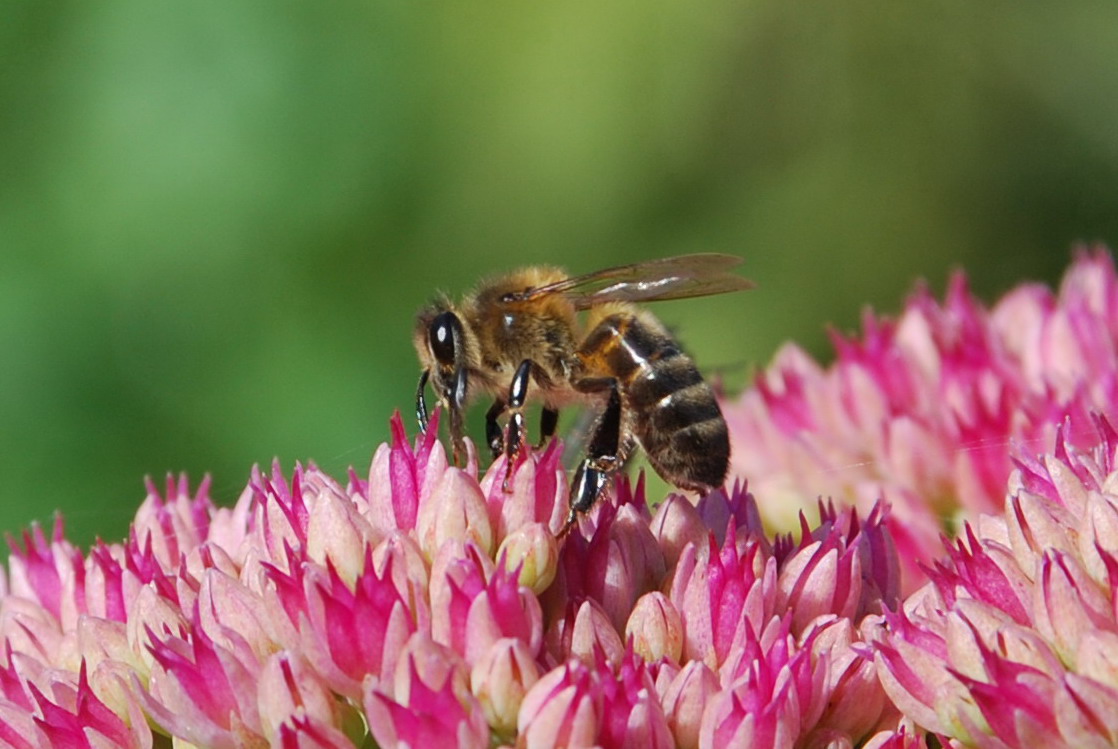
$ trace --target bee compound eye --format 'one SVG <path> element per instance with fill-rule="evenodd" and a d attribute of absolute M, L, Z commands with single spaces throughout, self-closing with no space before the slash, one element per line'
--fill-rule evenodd
<path fill-rule="evenodd" d="M 432 353 L 440 364 L 449 365 L 455 363 L 456 336 L 459 335 L 460 324 L 456 316 L 451 312 L 442 312 L 432 322 L 429 329 L 429 343 Z"/>

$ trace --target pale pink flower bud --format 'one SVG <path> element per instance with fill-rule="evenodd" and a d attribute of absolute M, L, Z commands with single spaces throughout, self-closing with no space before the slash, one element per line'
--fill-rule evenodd
<path fill-rule="evenodd" d="M 90 688 L 86 668 L 81 666 L 75 680 L 72 673 L 55 671 L 46 678 L 41 688 L 32 685 L 30 691 L 34 705 L 30 711 L 36 716 L 35 725 L 40 731 L 29 731 L 18 738 L 25 741 L 37 736 L 42 737 L 42 742 L 30 746 L 88 746 L 100 749 L 149 749 L 153 740 L 144 715 L 135 699 L 130 701 L 123 716 L 111 711 Z M 22 746 L 21 741 L 12 741 L 12 746 Z M 0 727 L 0 738 L 5 738 L 4 729 Z M 75 734 L 80 737 L 81 744 L 76 744 Z M 15 723 L 5 726 L 9 729 L 20 724 Z M 0 723 L 5 722 L 0 712 Z"/>
<path fill-rule="evenodd" d="M 1035 625 L 1038 633 L 1052 643 L 1061 660 L 1074 666 L 1078 662 L 1077 653 L 1084 637 L 1115 622 L 1111 600 L 1084 571 L 1076 558 L 1056 551 L 1048 551 L 1040 559 L 1040 572 L 1033 609 Z"/>
<path fill-rule="evenodd" d="M 304 483 L 304 496 L 308 502 L 310 513 L 307 531 L 306 554 L 308 559 L 324 566 L 328 559 L 345 582 L 351 585 L 360 573 L 365 556 L 365 545 L 376 545 L 380 538 L 368 521 L 360 515 L 353 502 L 333 482 L 319 481 L 318 492 L 311 494 Z"/>
<path fill-rule="evenodd" d="M 1076 656 L 1076 664 L 1081 675 L 1103 684 L 1118 686 L 1118 633 L 1111 631 L 1096 631 L 1085 634 L 1079 645 Z"/>
<path fill-rule="evenodd" d="M 448 542 L 440 550 L 432 565 L 430 577 L 429 594 L 431 609 L 431 630 L 435 641 L 448 645 L 459 653 L 465 653 L 465 629 L 470 601 L 484 587 L 485 581 L 491 577 L 495 568 L 492 560 L 473 545 L 460 542 Z"/>
<path fill-rule="evenodd" d="M 425 602 L 419 594 L 402 595 L 394 584 L 390 562 L 379 574 L 371 560 L 371 549 L 367 548 L 365 566 L 352 591 L 328 563 L 326 570 L 312 565 L 288 564 L 294 574 L 287 574 L 275 567 L 266 567 L 272 585 L 264 598 L 270 620 L 280 623 L 274 627 L 282 643 L 290 649 L 298 649 L 333 690 L 354 698 L 361 694 L 363 680 L 368 673 L 383 681 L 394 673 L 398 654 L 410 635 L 429 620 Z"/>
<path fill-rule="evenodd" d="M 67 642 L 70 638 L 61 630 L 53 616 L 41 606 L 33 601 L 24 598 L 11 597 L 4 599 L 0 613 L 0 635 L 5 643 L 14 651 L 32 656 L 40 663 L 62 665 L 61 661 L 77 649 L 77 644 Z M 69 662 L 68 667 L 74 666 Z"/>
<path fill-rule="evenodd" d="M 1103 555 L 1118 559 L 1118 491 L 1118 487 L 1113 487 L 1106 495 L 1096 491 L 1090 492 L 1087 502 L 1084 532 L 1079 535 L 1078 552 L 1090 576 L 1099 584 L 1108 584 L 1107 564 Z"/>
<path fill-rule="evenodd" d="M 431 597 L 433 614 L 432 633 L 436 641 L 449 646 L 472 664 L 498 639 L 510 636 L 522 638 L 536 653 L 542 642 L 542 611 L 537 598 L 526 588 L 521 587 L 513 574 L 502 567 L 493 567 L 492 561 L 470 544 L 462 556 L 452 555 L 444 552 L 437 561 L 432 572 Z"/>
<path fill-rule="evenodd" d="M 673 744 L 667 721 L 656 695 L 651 676 L 645 665 L 629 653 L 614 667 L 600 657 L 591 665 L 573 661 L 553 670 L 540 679 L 526 695 L 518 717 L 519 744 L 526 747 L 575 746 L 627 747 L 634 746 L 669 749 Z"/>
<path fill-rule="evenodd" d="M 632 643 L 632 649 L 647 662 L 655 662 L 665 658 L 673 662 L 679 662 L 683 645 L 683 623 L 680 614 L 669 598 L 660 592 L 653 592 L 643 595 L 636 603 L 625 627 L 625 638 Z"/>
<path fill-rule="evenodd" d="M 593 690 L 593 675 L 586 666 L 577 661 L 572 661 L 545 674 L 530 688 L 523 700 L 517 719 L 518 745 L 530 749 L 543 749 L 554 746 L 591 747 L 596 744 L 600 719 Z"/>
<path fill-rule="evenodd" d="M 700 558 L 698 549 L 692 545 L 686 548 L 676 568 L 670 590 L 670 598 L 683 618 L 685 635 L 684 658 L 703 661 L 714 670 L 727 658 L 732 648 L 739 647 L 748 637 L 748 631 L 759 632 L 773 615 L 775 608 L 777 569 L 776 560 L 765 555 L 760 544 L 750 544 L 740 555 L 733 538 L 727 539 L 720 552 L 715 546 L 711 537 L 707 552 Z"/>
<path fill-rule="evenodd" d="M 394 682 L 380 685 L 379 690 L 388 696 L 411 694 L 412 681 L 418 678 L 425 684 L 444 684 L 458 697 L 460 702 L 465 702 L 470 692 L 468 666 L 460 655 L 444 645 L 437 643 L 425 632 L 416 632 L 407 642 L 398 656 Z"/>
<path fill-rule="evenodd" d="M 256 695 L 261 666 L 247 645 L 240 644 L 230 651 L 208 638 L 200 627 L 194 626 L 188 634 L 160 636 L 149 631 L 154 662 L 147 689 L 142 696 L 145 711 L 166 731 L 202 746 L 229 745 L 239 741 L 263 740 Z"/>
<path fill-rule="evenodd" d="M 793 613 L 793 631 L 801 633 L 809 622 L 820 616 L 833 613 L 845 617 L 854 616 L 861 598 L 861 568 L 856 549 L 848 548 L 832 533 L 824 539 L 799 548 L 782 566 L 778 578 L 777 607 L 790 609 Z"/>
<path fill-rule="evenodd" d="M 543 633 L 542 611 L 538 599 L 526 588 L 521 587 L 512 573 L 498 568 L 483 590 L 471 601 L 467 615 L 464 654 L 468 663 L 473 664 L 498 640 L 505 637 L 515 637 L 523 640 L 534 653 L 539 651 L 542 645 Z"/>
<path fill-rule="evenodd" d="M 208 495 L 210 480 L 207 476 L 199 486 L 193 497 L 189 494 L 189 486 L 185 473 L 177 478 L 167 474 L 165 496 L 161 496 L 153 481 L 146 479 L 148 493 L 135 518 L 131 529 L 137 548 L 149 547 L 163 569 L 169 571 L 177 567 L 181 558 L 203 542 L 208 534 L 210 518 L 213 507 Z"/>
<path fill-rule="evenodd" d="M 343 710 L 343 703 L 337 700 L 329 689 L 299 656 L 287 651 L 281 651 L 270 656 L 260 672 L 257 693 L 258 707 L 262 729 L 265 737 L 274 742 L 284 724 L 296 717 L 317 722 L 326 725 L 337 725 Z"/>
<path fill-rule="evenodd" d="M 928 745 L 922 732 L 913 730 L 911 726 L 901 726 L 899 729 L 879 732 L 869 739 L 862 749 L 927 749 Z"/>
<path fill-rule="evenodd" d="M 510 571 L 519 571 L 519 583 L 538 595 L 542 593 L 551 585 L 558 571 L 559 547 L 556 537 L 543 523 L 532 522 L 520 526 L 505 538 L 497 552 L 496 558 Z"/>
<path fill-rule="evenodd" d="M 668 568 L 674 567 L 685 547 L 689 544 L 700 546 L 705 544 L 709 529 L 689 499 L 682 494 L 670 494 L 657 508 L 651 524 L 651 529 L 660 546 Z"/>
<path fill-rule="evenodd" d="M 412 536 L 400 531 L 394 531 L 372 550 L 372 561 L 377 574 L 383 575 L 388 571 L 398 592 L 402 595 L 409 596 L 429 589 L 430 581 L 429 569 L 420 548 Z"/>
<path fill-rule="evenodd" d="M 1076 525 L 1074 517 L 1068 510 L 1029 492 L 1021 492 L 1009 498 L 1006 516 L 1011 546 L 1020 568 L 1031 577 L 1035 572 L 1031 567 L 1035 563 L 1037 555 L 1050 550 L 1058 550 L 1072 554 L 1076 553 L 1073 544 L 1066 530 Z"/>
<path fill-rule="evenodd" d="M 37 717 L 28 708 L 10 703 L 0 702 L 0 740 L 4 746 L 16 749 L 39 749 L 50 745 L 50 740 L 37 723 Z"/>
<path fill-rule="evenodd" d="M 641 594 L 644 575 L 644 556 L 633 556 L 632 549 L 635 544 L 628 541 L 625 532 L 613 533 L 618 512 L 610 505 L 603 505 L 597 511 L 597 521 L 588 539 L 581 533 L 572 534 L 565 542 L 563 554 L 560 561 L 562 590 L 568 600 L 594 599 L 608 615 L 615 629 L 623 628 L 627 615 L 636 599 Z"/>
<path fill-rule="evenodd" d="M 965 689 L 946 669 L 942 656 L 948 649 L 943 635 L 924 631 L 908 622 L 906 617 L 886 615 L 890 635 L 887 640 L 876 644 L 875 661 L 883 688 L 892 701 L 903 713 L 931 731 L 942 733 L 950 732 L 954 719 L 951 715 L 938 712 L 950 710 L 966 697 Z"/>
<path fill-rule="evenodd" d="M 739 659 L 728 688 L 716 695 L 704 711 L 700 730 L 699 745 L 705 749 L 715 749 L 728 746 L 743 746 L 764 748 L 792 746 L 797 736 L 808 734 L 813 729 L 824 708 L 826 695 L 825 681 L 827 672 L 825 663 L 819 668 L 813 667 L 810 643 L 804 648 L 797 647 L 787 634 L 788 626 L 787 620 L 781 627 L 783 634 L 766 647 L 761 640 L 752 640 L 745 645 L 750 657 Z"/>
<path fill-rule="evenodd" d="M 728 493 L 723 489 L 712 492 L 702 497 L 697 504 L 696 509 L 709 531 L 713 533 L 717 544 L 722 547 L 726 542 L 725 533 L 729 530 L 739 537 L 747 537 L 758 543 L 767 544 L 758 507 L 752 494 L 747 491 L 745 484 L 735 481 L 732 490 Z"/>
<path fill-rule="evenodd" d="M 689 661 L 671 683 L 662 701 L 676 743 L 682 749 L 696 749 L 699 745 L 699 735 L 704 709 L 721 689 L 718 678 L 715 673 L 701 661 Z"/>
<path fill-rule="evenodd" d="M 407 691 L 390 697 L 375 686 L 375 680 L 366 681 L 363 702 L 370 734 L 381 747 L 407 746 L 414 747 L 454 747 L 458 749 L 485 749 L 489 743 L 489 731 L 481 707 L 468 691 L 464 695 L 454 686 L 455 678 L 450 676 L 442 683 L 427 684 L 421 677 L 412 657 L 407 657 L 404 664 L 413 670 L 409 677 L 398 682 L 406 685 Z"/>
<path fill-rule="evenodd" d="M 422 496 L 429 492 L 429 487 L 445 470 L 447 465 L 445 452 L 437 440 L 439 417 L 436 410 L 426 433 L 418 436 L 415 449 L 409 444 L 403 422 L 397 411 L 390 421 L 392 440 L 391 445 L 381 445 L 374 456 L 368 480 L 369 515 L 372 526 L 385 535 L 395 530 L 410 530 L 416 527 Z"/>
<path fill-rule="evenodd" d="M 285 749 L 354 749 L 354 743 L 342 730 L 303 715 L 292 715 L 279 729 L 277 738 L 272 745 Z"/>
<path fill-rule="evenodd" d="M 147 722 L 140 703 L 140 693 L 132 678 L 137 670 L 130 664 L 125 662 L 104 660 L 95 667 L 86 666 L 91 690 L 105 707 L 123 719 L 134 731 Z"/>
<path fill-rule="evenodd" d="M 666 660 L 662 660 L 652 663 L 645 662 L 646 666 L 653 677 L 656 692 L 662 706 L 669 690 L 681 670 L 679 666 L 674 662 Z"/>
<path fill-rule="evenodd" d="M 215 569 L 209 569 L 203 574 L 198 595 L 198 625 L 216 642 L 228 648 L 234 648 L 233 638 L 249 646 L 258 659 L 262 661 L 275 650 L 275 643 L 269 638 L 264 619 L 266 615 L 259 596 L 250 591 L 238 581 Z"/>
<path fill-rule="evenodd" d="M 84 608 L 84 567 L 80 551 L 65 540 L 63 523 L 60 516 L 56 516 L 52 537 L 49 542 L 38 523 L 22 534 L 22 546 L 11 537 L 6 538 L 12 552 L 8 562 L 8 586 L 10 595 L 35 602 L 54 619 L 53 629 L 70 629 L 75 625 L 77 617 Z"/>
<path fill-rule="evenodd" d="M 127 623 L 127 634 L 129 645 L 132 651 L 137 653 L 145 666 L 145 670 L 150 669 L 154 661 L 151 650 L 153 644 L 149 633 L 177 632 L 186 630 L 189 625 L 180 608 L 171 601 L 159 594 L 154 585 L 147 585 L 140 590 L 133 608 L 133 612 Z"/>
<path fill-rule="evenodd" d="M 273 468 L 273 477 L 268 478 L 254 466 L 252 473 L 252 479 L 246 492 L 251 492 L 253 510 L 251 523 L 252 531 L 249 537 L 246 555 L 257 560 L 266 560 L 268 564 L 279 567 L 285 572 L 291 572 L 285 566 L 292 557 L 287 550 L 301 550 L 305 548 L 307 526 L 309 522 L 309 511 L 302 499 L 302 494 L 296 482 L 293 491 L 289 489 L 278 465 Z"/>
<path fill-rule="evenodd" d="M 207 540 L 209 545 L 222 549 L 243 569 L 248 566 L 249 558 L 260 554 L 264 550 L 258 543 L 260 537 L 254 532 L 253 523 L 256 516 L 258 495 L 252 486 L 248 485 L 244 488 L 232 507 L 215 507 L 211 509 Z"/>
<path fill-rule="evenodd" d="M 416 529 L 420 546 L 427 558 L 433 560 L 444 543 L 448 541 L 466 541 L 476 544 L 486 555 L 491 556 L 495 546 L 495 537 L 491 524 L 485 499 L 475 479 L 459 468 L 447 468 L 431 488 L 429 497 L 420 505 Z"/>
<path fill-rule="evenodd" d="M 510 739 L 515 736 L 518 714 L 525 695 L 540 678 L 540 670 L 531 651 L 523 641 L 515 638 L 502 638 L 494 643 L 473 666 L 470 675 L 471 690 L 481 706 L 488 724 L 498 736 Z"/>
<path fill-rule="evenodd" d="M 639 484 L 634 500 L 640 505 L 623 504 L 619 509 L 610 529 L 610 534 L 633 569 L 635 589 L 632 598 L 620 617 L 618 626 L 622 626 L 634 602 L 646 592 L 657 589 L 664 579 L 666 572 L 666 563 L 658 542 L 651 532 L 646 510 L 642 513 L 637 507 L 644 508 L 643 484 Z"/>
<path fill-rule="evenodd" d="M 828 671 L 825 688 L 828 693 L 826 708 L 820 720 L 834 738 L 846 737 L 846 741 L 855 743 L 867 736 L 881 721 L 888 708 L 888 701 L 879 684 L 871 653 L 856 648 L 860 638 L 850 619 L 832 616 L 815 621 L 810 638 L 811 650 L 818 663 L 825 659 Z"/>
<path fill-rule="evenodd" d="M 143 583 L 129 568 L 129 560 L 125 548 L 120 545 L 108 545 L 98 541 L 90 550 L 85 566 L 85 607 L 88 614 L 100 618 L 124 623 Z"/>
<path fill-rule="evenodd" d="M 598 683 L 602 696 L 602 731 L 599 738 L 600 745 L 621 747 L 638 746 L 653 749 L 671 749 L 674 745 L 667 718 L 663 710 L 648 667 L 632 653 L 628 651 L 614 670 L 603 659 L 598 662 L 597 669 L 601 677 Z M 602 674 L 607 667 L 611 670 Z"/>
<path fill-rule="evenodd" d="M 603 655 L 607 661 L 617 663 L 624 652 L 625 648 L 620 636 L 602 609 L 595 601 L 588 599 L 579 604 L 568 629 L 562 629 L 562 640 L 566 646 L 559 646 L 559 650 L 588 663 L 593 662 L 598 655 Z"/>
<path fill-rule="evenodd" d="M 91 673 L 95 675 L 99 666 L 104 662 L 117 663 L 141 673 L 147 672 L 139 653 L 135 652 L 130 646 L 125 624 L 95 617 L 83 617 L 78 623 L 77 640 L 80 657 L 86 664 Z"/>
<path fill-rule="evenodd" d="M 487 470 L 480 483 L 481 490 L 486 497 L 497 538 L 503 538 L 529 523 L 540 523 L 555 533 L 562 527 L 567 511 L 567 491 L 566 474 L 562 464 L 562 444 L 555 439 L 542 452 L 526 451 L 514 469 L 507 492 L 505 486 L 507 460 L 502 454 Z"/>

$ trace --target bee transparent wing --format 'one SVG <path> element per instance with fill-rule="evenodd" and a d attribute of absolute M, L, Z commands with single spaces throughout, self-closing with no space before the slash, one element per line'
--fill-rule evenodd
<path fill-rule="evenodd" d="M 571 299 L 577 309 L 584 309 L 607 302 L 626 301 L 635 302 L 677 299 L 746 290 L 755 286 L 752 282 L 728 271 L 741 263 L 742 259 L 732 255 L 713 253 L 701 253 L 660 259 L 610 268 L 506 295 L 505 301 L 527 301 L 553 294 L 561 294 Z"/>

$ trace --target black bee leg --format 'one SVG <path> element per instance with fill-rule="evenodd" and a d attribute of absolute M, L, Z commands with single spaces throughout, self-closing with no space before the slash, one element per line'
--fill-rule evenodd
<path fill-rule="evenodd" d="M 559 414 L 558 410 L 547 407 L 544 407 L 541 412 L 540 429 L 540 439 L 536 446 L 539 449 L 544 447 L 547 443 L 555 434 L 558 422 Z"/>
<path fill-rule="evenodd" d="M 466 368 L 462 366 L 457 366 L 454 371 L 453 387 L 448 389 L 446 396 L 450 419 L 450 434 L 452 439 L 455 465 L 463 465 L 467 457 L 468 453 L 464 439 L 464 431 L 463 418 L 468 390 L 468 373 Z"/>
<path fill-rule="evenodd" d="M 449 429 L 451 437 L 452 447 L 452 457 L 454 465 L 464 465 L 468 455 L 468 451 L 463 437 L 464 431 L 462 415 L 461 409 L 452 406 L 449 410 Z"/>
<path fill-rule="evenodd" d="M 506 403 L 500 399 L 496 399 L 486 414 L 486 432 L 487 442 L 494 458 L 498 457 L 503 451 L 504 447 L 504 441 L 501 429 L 498 422 L 498 418 L 504 413 L 507 408 Z"/>
<path fill-rule="evenodd" d="M 424 370 L 421 374 L 416 393 L 416 413 L 421 433 L 426 433 L 429 426 L 428 413 L 425 397 L 425 388 L 429 379 L 430 374 L 428 370 Z"/>
<path fill-rule="evenodd" d="M 567 520 L 558 537 L 563 538 L 573 529 L 579 513 L 588 511 L 604 490 L 610 478 L 623 464 L 621 429 L 622 420 L 621 400 L 617 382 L 612 377 L 578 382 L 575 387 L 584 392 L 592 392 L 608 387 L 609 393 L 606 407 L 598 421 L 589 445 L 587 457 L 583 460 L 576 472 L 569 495 L 569 512 Z"/>
<path fill-rule="evenodd" d="M 510 413 L 504 447 L 504 453 L 507 459 L 506 472 L 503 484 L 504 491 L 508 493 L 513 468 L 519 455 L 524 442 L 525 430 L 523 407 L 526 400 L 532 367 L 532 361 L 527 359 L 520 364 L 513 377 L 510 386 L 507 401 L 507 408 Z"/>

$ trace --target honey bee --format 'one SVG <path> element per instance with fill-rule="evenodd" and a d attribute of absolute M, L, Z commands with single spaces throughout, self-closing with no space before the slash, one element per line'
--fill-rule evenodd
<path fill-rule="evenodd" d="M 421 430 L 429 428 L 425 392 L 429 382 L 449 414 L 449 428 L 456 462 L 464 454 L 463 411 L 475 394 L 488 393 L 495 399 L 486 416 L 486 438 L 495 458 L 503 452 L 508 458 L 505 487 L 525 440 L 524 407 L 530 396 L 543 402 L 540 446 L 553 436 L 561 407 L 587 404 L 600 410 L 590 433 L 587 454 L 578 467 L 570 490 L 569 515 L 561 536 L 569 531 L 580 513 L 589 509 L 639 443 L 658 475 L 676 486 L 705 493 L 723 484 L 728 469 L 729 443 L 727 428 L 712 390 L 663 325 L 637 303 L 727 293 L 751 288 L 753 283 L 728 271 L 742 261 L 732 255 L 703 253 L 653 260 L 572 277 L 556 267 L 530 267 L 488 281 L 456 304 L 444 296 L 418 312 L 413 341 L 423 368 L 416 393 L 416 411 Z M 501 430 L 499 418 L 508 412 L 507 432 Z"/>

